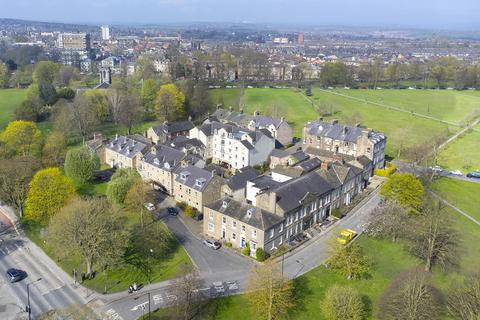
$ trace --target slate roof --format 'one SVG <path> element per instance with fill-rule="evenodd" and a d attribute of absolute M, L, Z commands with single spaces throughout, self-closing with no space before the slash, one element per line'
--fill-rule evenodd
<path fill-rule="evenodd" d="M 227 197 L 228 198 L 221 199 L 206 206 L 207 207 L 248 225 L 263 231 L 267 230 L 276 225 L 283 222 L 283 218 L 270 212 L 264 210 L 251 205 L 239 202 Z"/>
<path fill-rule="evenodd" d="M 318 168 L 321 166 L 321 160 L 317 158 L 313 158 L 306 160 L 299 163 L 295 166 L 301 168 L 305 171 L 303 172 L 309 172 Z"/>
<path fill-rule="evenodd" d="M 178 166 L 181 160 L 185 157 L 184 153 L 180 151 L 166 145 L 160 144 L 154 147 L 154 151 L 148 152 L 144 157 L 144 161 L 155 166 L 164 170 L 171 171 L 177 166 Z M 168 163 L 167 168 L 164 164 Z"/>
<path fill-rule="evenodd" d="M 322 177 L 315 171 L 285 182 L 270 190 L 271 192 L 275 192 L 277 197 L 277 205 L 286 212 L 291 211 L 300 206 L 300 202 L 307 194 L 311 194 L 319 196 L 334 190 L 334 188 L 327 180 Z"/>
<path fill-rule="evenodd" d="M 190 121 L 179 121 L 175 122 L 167 122 L 163 124 L 157 126 L 153 126 L 152 128 L 154 132 L 158 135 L 163 134 L 175 133 L 179 132 L 188 131 L 193 128 L 194 128 L 194 124 Z"/>
<path fill-rule="evenodd" d="M 180 150 L 184 148 L 189 149 L 187 148 L 193 147 L 202 148 L 200 149 L 205 149 L 205 145 L 199 140 L 195 138 L 191 139 L 183 136 L 178 136 L 172 140 L 167 142 L 170 146 L 176 149 Z"/>
<path fill-rule="evenodd" d="M 123 155 L 127 157 L 132 158 L 139 153 L 143 153 L 147 151 L 151 144 L 148 140 L 139 135 L 134 135 L 130 136 L 117 136 L 111 139 L 106 143 L 105 148 L 111 150 L 115 152 Z"/>
<path fill-rule="evenodd" d="M 196 167 L 192 165 L 188 165 L 187 167 L 180 167 L 175 170 L 177 174 L 176 181 L 182 184 L 191 188 L 202 192 L 208 185 L 213 178 L 212 173 L 206 170 Z M 197 182 L 202 182 L 202 184 L 197 184 Z M 181 178 L 185 175 L 185 179 Z"/>
<path fill-rule="evenodd" d="M 251 143 L 245 140 L 246 139 L 241 140 L 244 135 L 246 134 L 250 136 L 254 144 L 266 134 L 260 131 L 251 131 L 233 124 L 226 124 L 218 122 L 209 122 L 211 123 L 206 123 L 200 126 L 199 130 L 203 132 L 206 136 L 210 136 L 214 135 L 216 129 L 217 130 L 224 129 L 227 133 L 231 133 L 234 138 L 241 141 L 248 149 L 252 149 L 255 147 Z"/>
<path fill-rule="evenodd" d="M 308 146 L 305 150 L 305 154 L 306 153 L 313 156 L 318 157 L 321 159 L 328 159 L 326 160 L 335 159 L 339 159 L 337 160 L 343 159 L 347 161 L 350 161 L 355 160 L 355 157 L 350 155 L 344 154 L 336 153 L 332 151 L 322 149 L 313 147 L 312 146 Z"/>
<path fill-rule="evenodd" d="M 231 190 L 238 190 L 246 187 L 246 183 L 251 180 L 259 176 L 259 173 L 253 168 L 248 166 L 239 170 L 236 174 L 232 176 L 228 179 L 227 184 Z"/>
<path fill-rule="evenodd" d="M 280 149 L 274 149 L 273 151 L 272 149 L 271 156 L 273 157 L 280 158 L 284 158 L 289 156 L 290 155 L 287 151 Z"/>
<path fill-rule="evenodd" d="M 255 124 L 255 128 L 265 128 L 271 125 L 274 125 L 276 129 L 282 123 L 282 119 L 271 117 L 259 115 L 248 115 L 241 112 L 236 111 L 232 110 L 232 111 L 222 108 L 218 108 L 213 114 L 212 117 L 222 122 L 231 122 L 243 127 L 245 127 L 249 125 L 252 120 Z"/>
<path fill-rule="evenodd" d="M 363 129 L 359 127 L 354 127 L 336 124 L 320 121 L 315 121 L 307 123 L 306 128 L 308 133 L 315 136 L 322 137 L 330 138 L 334 140 L 346 141 L 347 142 L 356 143 L 358 139 L 362 134 Z M 375 143 L 386 138 L 382 133 L 375 132 L 369 129 L 368 137 Z"/>
<path fill-rule="evenodd" d="M 273 180 L 273 178 L 269 175 L 264 174 L 257 177 L 251 180 L 250 180 L 256 188 L 263 190 L 264 190 L 278 186 L 280 182 Z"/>

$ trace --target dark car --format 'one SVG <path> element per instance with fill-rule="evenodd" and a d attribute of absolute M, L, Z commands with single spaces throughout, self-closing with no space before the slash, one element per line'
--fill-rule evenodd
<path fill-rule="evenodd" d="M 168 207 L 167 209 L 168 213 L 169 214 L 173 216 L 177 216 L 178 214 L 178 210 L 176 208 L 172 207 Z"/>
<path fill-rule="evenodd" d="M 473 171 L 475 172 L 471 172 L 467 174 L 467 177 L 470 178 L 476 178 L 480 179 L 480 172 L 478 171 Z"/>
<path fill-rule="evenodd" d="M 198 214 L 194 216 L 193 219 L 197 221 L 202 221 L 203 219 L 203 214 Z"/>
<path fill-rule="evenodd" d="M 7 270 L 7 275 L 11 283 L 14 283 L 23 280 L 25 277 L 26 279 L 26 274 L 24 271 L 12 268 L 11 268 Z"/>

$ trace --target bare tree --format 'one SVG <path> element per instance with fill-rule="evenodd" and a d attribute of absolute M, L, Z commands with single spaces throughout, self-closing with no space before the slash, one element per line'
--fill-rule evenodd
<path fill-rule="evenodd" d="M 40 169 L 40 164 L 37 159 L 30 157 L 18 157 L 11 159 L 4 159 L 0 160 L 0 199 L 1 199 L 18 211 L 19 215 L 23 217 L 25 200 L 26 200 L 29 188 L 29 182 L 37 170 Z"/>
<path fill-rule="evenodd" d="M 193 318 L 199 310 L 200 304 L 202 300 L 202 295 L 200 290 L 204 282 L 200 278 L 198 272 L 195 270 L 189 270 L 186 266 L 182 266 L 181 276 L 174 280 L 173 289 L 174 287 L 173 293 L 176 298 L 175 303 L 177 316 L 180 319 L 188 320 Z"/>
<path fill-rule="evenodd" d="M 451 289 L 447 297 L 447 309 L 452 316 L 456 319 L 467 320 L 480 320 L 480 274 L 478 272 L 467 277 L 462 285 L 458 285 Z"/>
<path fill-rule="evenodd" d="M 141 121 L 144 115 L 144 112 L 141 106 L 140 100 L 138 96 L 133 94 L 127 94 L 121 99 L 119 107 L 116 117 L 118 123 L 126 126 L 128 130 L 128 134 L 130 134 L 133 126 Z"/>
<path fill-rule="evenodd" d="M 392 199 L 384 202 L 381 206 L 374 210 L 373 215 L 367 230 L 369 235 L 390 238 L 394 242 L 405 236 L 405 233 L 409 226 L 409 222 L 410 218 L 404 206 L 400 205 L 396 200 Z"/>
<path fill-rule="evenodd" d="M 289 309 L 294 306 L 293 297 L 293 287 L 292 282 L 284 278 L 277 265 L 272 262 L 267 262 L 263 265 L 257 266 L 253 271 L 249 283 L 247 297 L 253 309 L 257 319 L 261 319 L 274 320 L 279 319 L 286 315 Z"/>
<path fill-rule="evenodd" d="M 454 265 L 456 262 L 456 251 L 458 244 L 458 235 L 451 226 L 452 224 L 445 207 L 437 200 L 427 199 L 420 213 L 416 218 L 416 222 L 410 227 L 411 249 L 412 253 L 424 261 L 424 271 L 430 271 L 433 265 L 438 265 L 444 268 L 449 265 Z"/>
<path fill-rule="evenodd" d="M 442 314 L 442 298 L 440 293 L 431 283 L 430 278 L 430 274 L 419 269 L 413 269 L 399 274 L 394 280 L 390 286 L 381 297 L 377 314 L 377 318 L 381 320 L 427 320 L 440 319 Z"/>
<path fill-rule="evenodd" d="M 114 123 L 117 124 L 119 123 L 119 117 L 121 110 L 124 96 L 117 89 L 113 89 L 108 91 L 108 99 L 110 106 L 110 112 L 112 116 Z"/>

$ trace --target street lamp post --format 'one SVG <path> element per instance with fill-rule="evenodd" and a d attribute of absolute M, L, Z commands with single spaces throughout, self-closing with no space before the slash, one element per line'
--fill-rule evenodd
<path fill-rule="evenodd" d="M 151 285 L 151 275 L 152 271 L 149 267 L 149 282 Z M 152 257 L 153 259 L 153 254 L 154 250 L 150 248 L 149 250 Z"/>
<path fill-rule="evenodd" d="M 150 320 L 151 318 L 151 294 L 150 292 L 146 292 L 148 293 L 142 295 L 135 298 L 134 299 L 134 300 L 138 300 L 140 298 L 145 295 L 148 295 L 148 313 L 149 311 L 148 318 Z M 145 306 L 146 305 L 142 304 L 142 319 L 144 319 L 144 316 Z"/>
<path fill-rule="evenodd" d="M 31 313 L 30 296 L 30 291 L 29 289 L 30 285 L 35 283 L 41 280 L 42 280 L 42 278 L 38 278 L 38 279 L 27 284 L 26 288 L 27 290 L 27 302 L 26 311 L 28 314 L 28 319 L 31 320 Z"/>

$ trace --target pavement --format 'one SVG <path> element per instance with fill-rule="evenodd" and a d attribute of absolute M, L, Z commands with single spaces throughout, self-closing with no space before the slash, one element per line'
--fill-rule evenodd
<path fill-rule="evenodd" d="M 27 304 L 27 295 L 26 286 L 30 282 L 30 300 L 33 319 L 40 314 L 52 309 L 62 309 L 68 306 L 86 304 L 89 300 L 84 289 L 73 285 L 73 280 L 62 270 L 38 247 L 23 235 L 15 230 L 16 218 L 9 208 L 0 206 L 0 319 L 18 319 L 29 318 L 24 311 Z M 6 277 L 6 270 L 13 267 L 27 272 L 27 278 L 15 283 L 10 283 Z M 40 281 L 33 282 L 41 277 Z"/>

